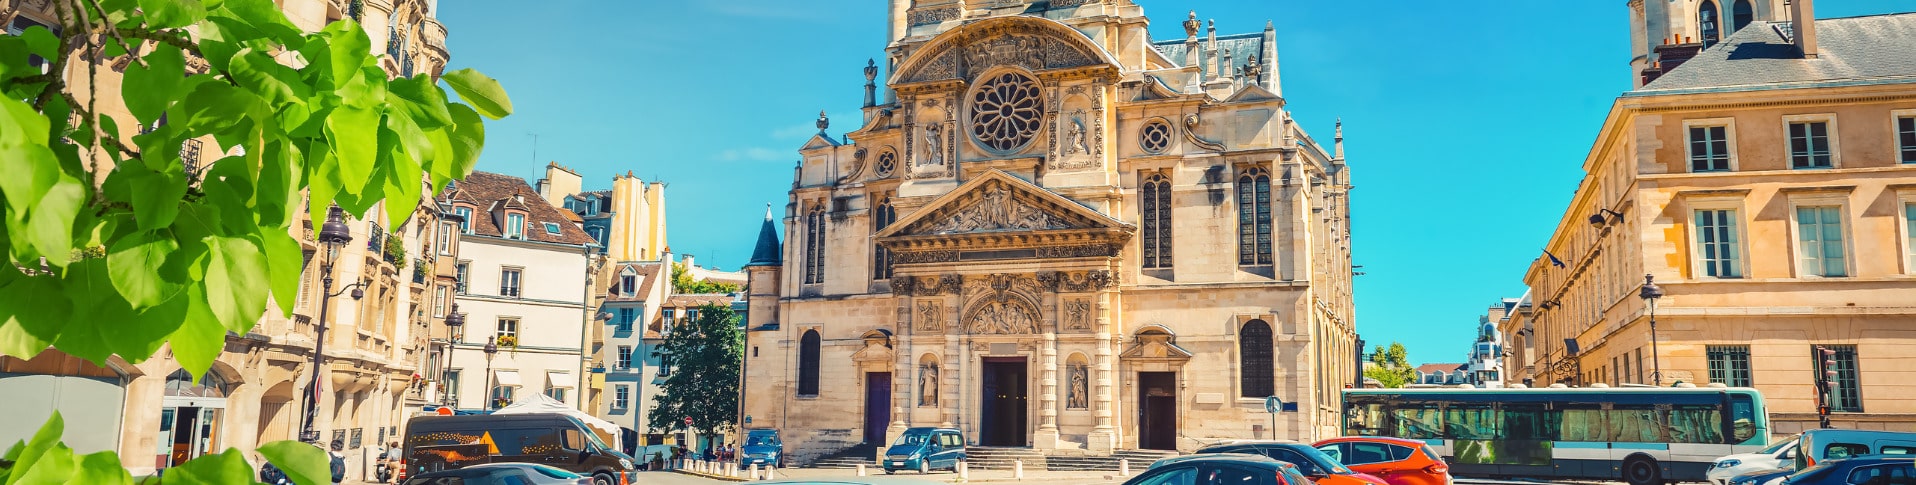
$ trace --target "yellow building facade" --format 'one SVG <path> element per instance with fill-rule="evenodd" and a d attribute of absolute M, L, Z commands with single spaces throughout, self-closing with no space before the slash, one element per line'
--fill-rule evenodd
<path fill-rule="evenodd" d="M 1916 431 L 1916 391 L 1905 383 L 1915 369 L 1904 356 L 1916 347 L 1916 167 L 1916 68 L 1888 53 L 1916 47 L 1916 13 L 1800 22 L 1755 21 L 1712 46 L 1663 46 L 1685 60 L 1645 73 L 1650 82 L 1616 100 L 1584 165 L 1586 175 L 1545 250 L 1523 277 L 1531 292 L 1515 313 L 1501 320 L 1511 353 L 1506 365 L 1511 383 L 1591 385 L 1676 384 L 1754 386 L 1766 396 L 1775 434 L 1785 435 L 1817 426 L 1814 345 L 1832 349 L 1838 362 L 1832 422 L 1841 427 Z M 1651 301 L 1640 296 L 1647 274 L 1665 295 Z M 1809 2 L 1798 1 L 1796 19 L 1812 18 Z"/>
<path fill-rule="evenodd" d="M 1320 145 L 1291 119 L 1278 81 L 1274 30 L 1225 36 L 1182 14 L 1185 38 L 1152 43 L 1144 9 L 1127 1 L 898 1 L 892 1 L 885 90 L 868 67 L 865 117 L 843 138 L 828 134 L 829 119 L 803 148 L 782 218 L 769 214 L 749 272 L 744 428 L 780 428 L 797 464 L 837 450 L 886 443 L 909 427 L 956 426 L 974 445 L 1024 447 L 1052 455 L 1108 455 L 1130 449 L 1187 450 L 1223 438 L 1313 438 L 1334 435 L 1341 422 L 1341 389 L 1356 378 L 1348 231 L 1350 175 L 1340 144 Z M 1273 418 L 1264 402 L 1273 395 L 1295 406 Z"/>

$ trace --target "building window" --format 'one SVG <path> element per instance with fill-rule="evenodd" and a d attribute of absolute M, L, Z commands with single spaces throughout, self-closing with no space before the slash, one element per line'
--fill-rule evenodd
<path fill-rule="evenodd" d="M 1147 153 L 1154 154 L 1160 154 L 1166 149 L 1172 140 L 1172 130 L 1169 124 L 1161 118 L 1154 118 L 1146 123 L 1140 130 L 1139 141 L 1140 149 Z"/>
<path fill-rule="evenodd" d="M 1262 319 L 1254 319 L 1244 324 L 1240 329 L 1239 340 L 1241 383 L 1241 397 L 1262 398 L 1274 395 L 1275 381 L 1272 328 Z"/>
<path fill-rule="evenodd" d="M 473 217 L 473 210 L 468 207 L 456 207 L 453 212 L 460 217 L 459 228 L 460 232 L 464 234 L 472 234 L 472 228 L 471 221 Z"/>
<path fill-rule="evenodd" d="M 599 245 L 604 246 L 607 244 L 604 231 L 602 228 L 594 226 L 595 227 L 587 227 L 586 230 L 588 233 Z"/>
<path fill-rule="evenodd" d="M 561 234 L 561 228 L 560 224 L 552 222 L 545 222 L 543 225 L 548 235 L 557 235 Z"/>
<path fill-rule="evenodd" d="M 513 402 L 514 392 L 515 388 L 511 386 L 498 385 L 493 388 L 492 397 L 493 401 L 492 405 L 492 409 L 496 409 L 501 408 Z"/>
<path fill-rule="evenodd" d="M 635 308 L 620 308 L 618 311 L 617 331 L 622 332 L 630 332 L 632 323 L 636 318 L 637 312 Z"/>
<path fill-rule="evenodd" d="M 1740 254 L 1736 223 L 1737 214 L 1735 210 L 1727 209 L 1706 209 L 1694 211 L 1700 262 L 1705 275 L 1718 278 L 1738 278 L 1742 276 L 1740 270 Z"/>
<path fill-rule="evenodd" d="M 1631 363 L 1626 356 L 1621 356 L 1614 359 L 1619 360 L 1619 367 L 1620 371 L 1617 376 L 1617 380 L 1619 385 L 1630 378 L 1631 374 Z"/>
<path fill-rule="evenodd" d="M 662 318 L 663 322 L 662 329 L 663 333 L 670 333 L 670 330 L 678 323 L 674 320 L 676 316 L 676 310 L 668 308 L 662 310 Z"/>
<path fill-rule="evenodd" d="M 506 216 L 506 223 L 503 232 L 505 237 L 511 239 L 525 239 L 525 218 L 524 214 L 512 213 Z"/>
<path fill-rule="evenodd" d="M 1237 180 L 1237 191 L 1239 215 L 1239 265 L 1272 265 L 1272 227 L 1270 201 L 1270 176 L 1261 169 L 1251 169 Z"/>
<path fill-rule="evenodd" d="M 613 403 L 613 408 L 618 409 L 628 409 L 629 405 L 630 385 L 617 385 L 615 388 L 615 395 Z"/>
<path fill-rule="evenodd" d="M 873 279 L 889 279 L 893 276 L 894 264 L 893 257 L 889 250 L 874 242 L 874 248 Z M 873 230 L 874 234 L 884 229 L 896 221 L 896 213 L 889 196 L 881 197 L 879 204 L 873 209 Z"/>
<path fill-rule="evenodd" d="M 1699 30 L 1701 39 L 1706 49 L 1716 44 L 1721 40 L 1720 33 L 1720 14 L 1715 0 L 1704 0 L 1699 8 L 1698 19 Z"/>
<path fill-rule="evenodd" d="M 454 225 L 450 223 L 445 223 L 440 226 L 437 240 L 438 254 L 445 256 L 449 256 L 453 255 L 452 243 L 452 233 L 455 229 Z"/>
<path fill-rule="evenodd" d="M 806 231 L 807 235 L 804 250 L 804 284 L 821 284 L 824 278 L 825 214 L 822 206 L 814 206 L 806 217 Z"/>
<path fill-rule="evenodd" d="M 1788 122 L 1788 128 L 1790 141 L 1791 167 L 1797 169 L 1829 168 L 1833 167 L 1829 134 L 1829 123 L 1825 121 Z"/>
<path fill-rule="evenodd" d="M 807 330 L 801 337 L 799 353 L 799 361 L 797 393 L 801 396 L 818 396 L 820 384 L 820 336 L 816 330 Z"/>
<path fill-rule="evenodd" d="M 1647 368 L 1645 359 L 1643 355 L 1642 348 L 1635 349 L 1635 358 L 1637 365 L 1637 382 L 1645 382 L 1647 381 L 1644 376 L 1645 370 Z"/>
<path fill-rule="evenodd" d="M 500 296 L 509 297 L 520 297 L 521 269 L 515 268 L 505 268 L 501 270 L 500 287 Z"/>
<path fill-rule="evenodd" d="M 1143 255 L 1143 267 L 1147 269 L 1165 269 L 1173 267 L 1172 248 L 1171 201 L 1171 186 L 1168 179 L 1161 174 L 1149 174 L 1140 184 L 1140 216 L 1142 224 L 1141 242 Z"/>
<path fill-rule="evenodd" d="M 631 368 L 631 357 L 633 349 L 631 346 L 622 345 L 617 347 L 616 363 L 615 370 L 626 370 Z"/>
<path fill-rule="evenodd" d="M 1827 277 L 1841 277 L 1847 275 L 1846 257 L 1840 206 L 1804 206 L 1796 208 L 1801 261 L 1800 272 L 1804 274 Z"/>
<path fill-rule="evenodd" d="M 673 364 L 672 358 L 666 357 L 662 357 L 659 353 L 655 352 L 651 354 L 658 361 L 657 368 L 657 376 L 666 376 L 670 375 Z"/>
<path fill-rule="evenodd" d="M 980 81 L 969 97 L 972 135 L 981 147 L 996 154 L 1008 154 L 1022 148 L 1034 139 L 1043 125 L 1045 111 L 1043 89 L 1035 79 L 1018 72 L 1005 72 Z"/>
<path fill-rule="evenodd" d="M 1819 347 L 1834 351 L 1835 368 L 1836 374 L 1828 403 L 1834 412 L 1862 412 L 1858 372 L 1857 349 L 1855 345 L 1823 345 Z M 1823 362 L 1815 361 L 1812 371 L 1819 374 L 1823 371 Z M 1820 360 L 1821 356 L 1812 350 L 1812 360 Z"/>
<path fill-rule="evenodd" d="M 470 263 L 462 261 L 455 264 L 455 293 L 459 295 L 464 295 L 468 294 L 468 279 Z"/>
<path fill-rule="evenodd" d="M 517 318 L 509 318 L 503 317 L 497 319 L 496 334 L 497 338 L 502 339 L 510 337 L 516 340 L 518 333 L 520 320 Z"/>
<path fill-rule="evenodd" d="M 699 308 L 687 308 L 684 312 L 684 324 L 691 325 L 697 321 L 699 313 Z"/>
<path fill-rule="evenodd" d="M 439 286 L 435 288 L 434 311 L 435 318 L 442 318 L 446 316 L 448 295 L 447 290 L 444 286 Z"/>
<path fill-rule="evenodd" d="M 562 403 L 566 401 L 566 388 L 548 387 L 545 394 L 555 400 Z"/>
<path fill-rule="evenodd" d="M 442 392 L 448 393 L 448 396 L 452 402 L 456 403 L 458 399 L 458 392 L 460 388 L 460 381 L 461 369 L 450 369 L 445 372 Z"/>
<path fill-rule="evenodd" d="M 1736 0 L 1732 7 L 1732 28 L 1731 33 L 1739 31 L 1754 21 L 1754 13 L 1750 0 Z"/>
<path fill-rule="evenodd" d="M 1900 150 L 1900 163 L 1916 163 L 1916 116 L 1905 116 L 1897 118 L 1897 128 Z"/>
<path fill-rule="evenodd" d="M 1748 345 L 1712 345 L 1706 347 L 1710 382 L 1724 384 L 1731 387 L 1752 387 L 1752 377 L 1750 361 L 1750 350 Z"/>
<path fill-rule="evenodd" d="M 1692 172 L 1731 171 L 1728 132 L 1728 126 L 1694 126 L 1689 128 L 1690 166 Z"/>
<path fill-rule="evenodd" d="M 636 274 L 625 274 L 621 276 L 620 283 L 620 288 L 625 295 L 631 296 L 635 296 L 637 291 L 636 278 Z"/>

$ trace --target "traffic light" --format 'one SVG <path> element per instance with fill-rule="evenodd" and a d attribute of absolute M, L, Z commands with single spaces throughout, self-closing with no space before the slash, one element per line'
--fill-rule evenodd
<path fill-rule="evenodd" d="M 1829 429 L 1829 418 L 1838 377 L 1836 354 L 1835 350 L 1820 346 L 1815 346 L 1814 351 L 1818 366 L 1816 382 L 1817 386 L 1817 410 L 1821 427 Z"/>

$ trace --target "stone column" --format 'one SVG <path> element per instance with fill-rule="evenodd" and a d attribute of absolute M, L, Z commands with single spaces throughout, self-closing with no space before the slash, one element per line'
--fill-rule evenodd
<path fill-rule="evenodd" d="M 1088 454 L 1096 456 L 1110 455 L 1117 447 L 1117 431 L 1114 421 L 1116 410 L 1117 359 L 1113 349 L 1113 335 L 1117 330 L 1113 328 L 1111 292 L 1100 290 L 1096 295 L 1094 312 L 1096 316 L 1094 335 L 1098 342 L 1093 360 L 1095 383 L 1092 393 L 1093 409 L 1096 424 L 1087 437 L 1086 447 Z"/>
<path fill-rule="evenodd" d="M 898 306 L 893 340 L 895 359 L 893 378 L 893 391 L 894 410 L 892 414 L 893 420 L 887 430 L 886 443 L 891 443 L 907 429 L 914 420 L 912 414 L 916 409 L 913 398 L 917 388 L 916 370 L 913 343 L 917 336 L 911 298 L 907 296 L 894 296 Z"/>
<path fill-rule="evenodd" d="M 1032 439 L 1033 447 L 1040 450 L 1057 449 L 1059 437 L 1057 424 L 1059 400 L 1058 395 L 1058 342 L 1057 333 L 1061 326 L 1058 295 L 1054 292 L 1044 292 L 1042 296 L 1041 308 L 1051 310 L 1040 319 L 1040 331 L 1044 342 L 1038 349 L 1039 363 L 1042 367 L 1039 395 L 1039 425 Z"/>
<path fill-rule="evenodd" d="M 942 367 L 940 376 L 941 384 L 939 407 L 940 411 L 940 427 L 954 427 L 954 423 L 962 421 L 959 417 L 960 410 L 958 404 L 962 394 L 961 386 L 964 381 L 961 377 L 962 373 L 968 366 L 963 365 L 965 357 L 964 347 L 966 343 L 960 339 L 959 331 L 946 331 L 946 349 L 940 362 Z M 948 318 L 955 314 L 956 308 L 946 307 L 943 312 Z"/>

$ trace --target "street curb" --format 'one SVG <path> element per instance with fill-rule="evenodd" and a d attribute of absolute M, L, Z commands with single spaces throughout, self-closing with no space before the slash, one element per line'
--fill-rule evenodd
<path fill-rule="evenodd" d="M 676 469 L 672 472 L 683 474 L 704 478 L 733 482 L 743 482 L 752 481 L 747 478 L 694 472 L 682 469 Z"/>

